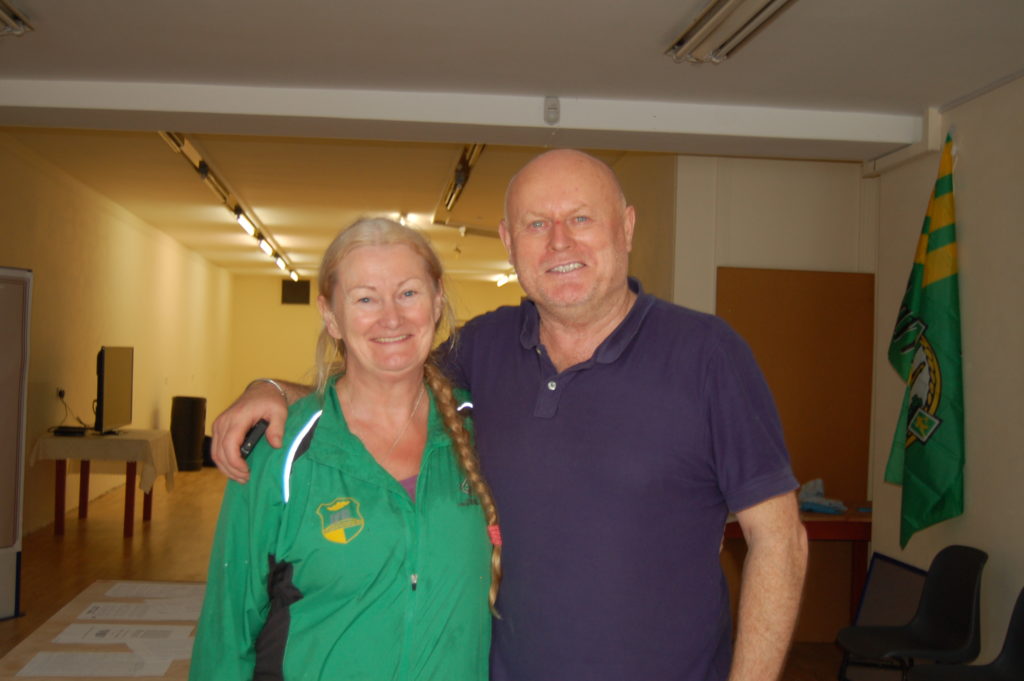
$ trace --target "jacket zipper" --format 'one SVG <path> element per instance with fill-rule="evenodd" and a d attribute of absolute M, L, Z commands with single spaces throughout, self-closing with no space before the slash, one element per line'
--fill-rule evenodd
<path fill-rule="evenodd" d="M 403 490 L 406 506 L 409 510 L 408 521 L 406 525 L 406 537 L 409 559 L 408 563 L 410 572 L 409 577 L 410 591 L 405 616 L 405 629 L 403 639 L 402 656 L 399 669 L 399 678 L 405 680 L 411 678 L 411 653 L 413 633 L 415 626 L 417 603 L 416 591 L 419 581 L 418 568 L 419 510 L 420 504 L 414 503 Z M 420 498 L 420 490 L 424 487 L 421 483 L 426 473 L 427 451 L 424 451 L 417 487 L 416 498 Z"/>

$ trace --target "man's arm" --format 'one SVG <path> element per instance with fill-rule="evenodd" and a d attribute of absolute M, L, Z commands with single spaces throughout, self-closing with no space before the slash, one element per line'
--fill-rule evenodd
<path fill-rule="evenodd" d="M 748 552 L 743 566 L 736 643 L 729 681 L 775 681 L 779 677 L 790 643 L 800 604 L 807 559 L 807 541 L 805 529 L 800 521 L 794 493 L 787 493 L 767 500 L 736 514 L 748 546 Z"/>
<path fill-rule="evenodd" d="M 275 383 L 283 388 L 284 395 L 276 385 L 266 381 L 257 380 L 250 384 L 239 398 L 227 409 L 216 418 L 212 427 L 211 455 L 219 470 L 228 477 L 240 483 L 245 483 L 249 477 L 249 470 L 240 453 L 240 448 L 248 430 L 261 419 L 266 419 L 269 424 L 264 437 L 275 447 L 281 447 L 288 406 L 312 391 L 310 386 L 275 380 Z"/>

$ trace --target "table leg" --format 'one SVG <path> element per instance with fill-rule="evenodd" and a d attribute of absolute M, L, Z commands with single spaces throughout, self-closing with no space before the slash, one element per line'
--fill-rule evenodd
<path fill-rule="evenodd" d="M 66 489 L 66 470 L 67 464 L 65 459 L 59 459 L 55 461 L 55 486 L 54 509 L 54 534 L 59 536 L 64 534 L 65 499 Z"/>
<path fill-rule="evenodd" d="M 134 506 L 135 496 L 136 474 L 137 464 L 133 461 L 127 461 L 125 500 L 124 525 L 124 537 L 131 537 L 133 534 L 134 520 Z"/>
<path fill-rule="evenodd" d="M 82 460 L 80 464 L 80 478 L 79 501 L 79 506 L 78 517 L 81 519 L 87 518 L 89 495 L 89 486 L 90 464 L 90 460 Z"/>
<path fill-rule="evenodd" d="M 152 489 L 148 492 L 144 493 L 143 502 L 143 521 L 148 523 L 151 519 L 152 511 L 152 503 L 153 491 Z"/>
<path fill-rule="evenodd" d="M 850 603 L 850 622 L 855 624 L 857 612 L 866 580 L 867 564 L 867 541 L 852 541 L 851 546 L 851 580 Z"/>

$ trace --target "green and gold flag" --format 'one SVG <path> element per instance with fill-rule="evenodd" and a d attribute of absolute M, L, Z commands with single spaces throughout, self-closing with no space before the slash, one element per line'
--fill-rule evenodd
<path fill-rule="evenodd" d="M 900 542 L 904 548 L 914 532 L 963 513 L 963 485 L 964 441 L 958 270 L 953 182 L 953 139 L 947 135 L 933 192 L 929 202 L 906 291 L 899 312 L 888 354 L 890 363 L 905 382 L 906 388 L 885 477 L 886 481 L 903 485 Z"/>

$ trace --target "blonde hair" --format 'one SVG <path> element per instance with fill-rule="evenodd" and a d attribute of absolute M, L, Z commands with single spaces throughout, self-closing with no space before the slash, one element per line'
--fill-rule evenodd
<path fill-rule="evenodd" d="M 455 334 L 454 314 L 443 281 L 443 270 L 440 260 L 425 237 L 417 231 L 385 218 L 363 218 L 339 233 L 325 251 L 319 270 L 318 292 L 331 305 L 341 262 L 355 249 L 365 246 L 406 245 L 422 258 L 435 291 L 441 293 L 442 311 L 434 331 Z M 490 487 L 482 475 L 472 439 L 456 406 L 451 382 L 438 366 L 433 352 L 424 363 L 424 380 L 433 393 L 437 407 L 455 450 L 458 462 L 482 508 L 488 526 L 498 526 L 497 510 Z M 344 342 L 331 336 L 324 326 L 318 339 L 316 357 L 316 389 L 322 396 L 330 378 L 345 372 L 346 356 Z M 493 612 L 501 577 L 501 546 L 495 544 L 492 548 L 489 602 Z"/>

